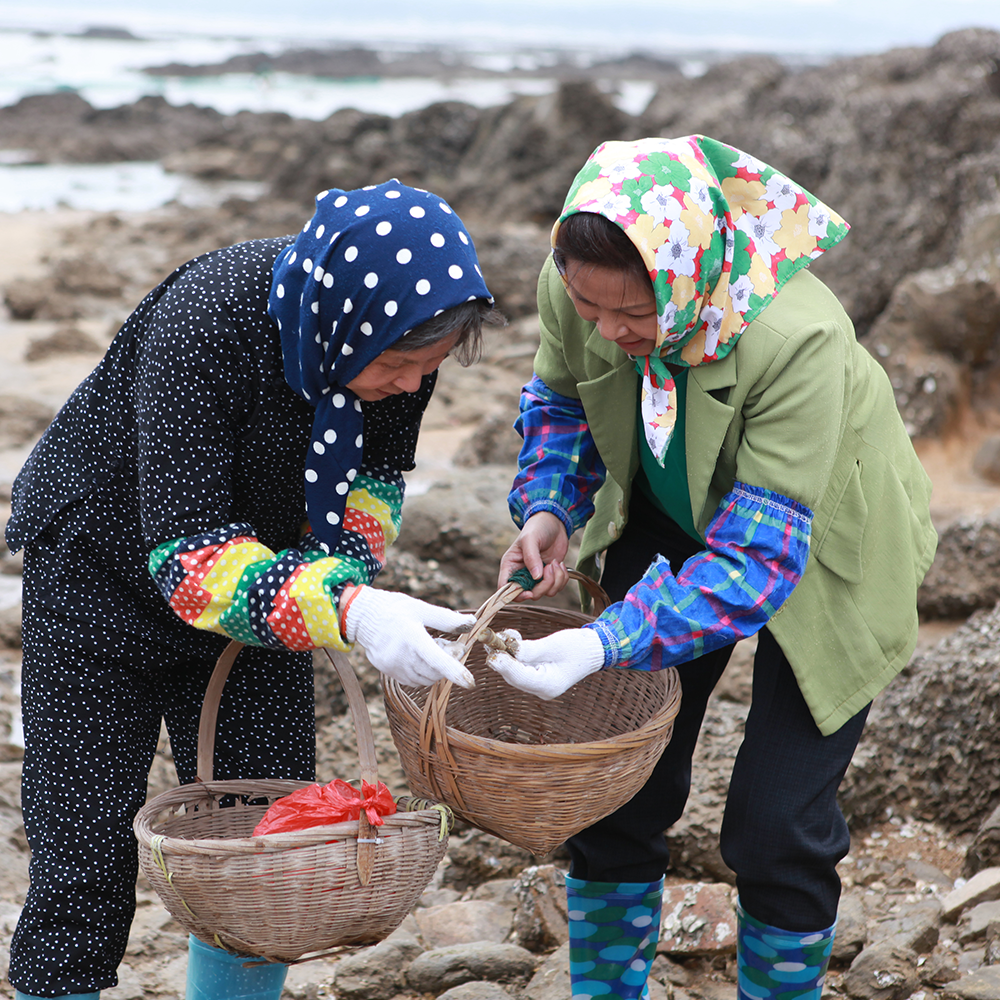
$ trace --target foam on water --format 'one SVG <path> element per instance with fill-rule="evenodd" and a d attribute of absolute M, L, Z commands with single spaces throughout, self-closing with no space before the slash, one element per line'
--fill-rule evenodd
<path fill-rule="evenodd" d="M 167 173 L 159 163 L 125 162 L 113 164 L 50 164 L 0 165 L 0 212 L 65 208 L 95 211 L 149 211 L 173 201 L 186 206 L 205 206 L 219 204 L 232 195 L 254 200 L 263 194 L 266 186 L 255 182 L 206 183 L 183 175 Z"/>

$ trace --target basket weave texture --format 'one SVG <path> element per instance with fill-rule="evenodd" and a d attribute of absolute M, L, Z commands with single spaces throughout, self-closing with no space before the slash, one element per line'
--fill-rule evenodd
<path fill-rule="evenodd" d="M 385 817 L 383 826 L 371 828 L 363 810 L 359 820 L 254 838 L 252 831 L 273 801 L 311 783 L 278 779 L 212 781 L 211 775 L 216 714 L 225 676 L 241 646 L 233 642 L 220 659 L 206 695 L 199 735 L 199 781 L 164 792 L 145 805 L 134 819 L 141 868 L 174 918 L 188 931 L 210 945 L 276 962 L 306 961 L 341 946 L 371 944 L 380 941 L 398 927 L 431 880 L 447 846 L 440 809 L 426 808 Z M 347 692 L 358 738 L 362 778 L 376 785 L 374 742 L 363 694 L 352 668 L 339 653 L 331 656 Z"/>
<path fill-rule="evenodd" d="M 594 618 L 583 613 L 528 605 L 505 606 L 521 591 L 516 584 L 506 585 L 477 611 L 477 623 L 467 637 L 465 662 L 475 678 L 477 687 L 468 691 L 440 681 L 430 689 L 405 687 L 386 675 L 382 678 L 387 717 L 409 786 L 414 793 L 443 802 L 469 823 L 540 856 L 623 805 L 643 786 L 669 740 L 680 703 L 680 680 L 674 668 L 653 672 L 618 669 L 597 671 L 554 700 L 546 701 L 514 689 L 486 664 L 485 647 L 477 640 L 485 627 L 517 629 L 525 639 L 541 638 L 557 630 L 582 626 Z M 607 597 L 588 579 L 574 573 L 606 603 Z"/>

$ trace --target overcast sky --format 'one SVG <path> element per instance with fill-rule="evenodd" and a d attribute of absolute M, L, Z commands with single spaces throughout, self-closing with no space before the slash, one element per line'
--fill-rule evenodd
<path fill-rule="evenodd" d="M 255 0 L 63 0 L 30 4 L 1 0 L 0 27 L 35 27 L 73 29 L 96 24 L 124 25 L 137 32 L 159 29 L 259 34 L 317 41 L 353 39 L 393 41 L 523 42 L 528 45 L 585 44 L 667 51 L 688 48 L 818 53 L 879 51 L 899 45 L 928 45 L 946 31 L 975 25 L 1000 30 L 1000 0 L 633 0 L 629 3 L 604 0 L 441 0 L 384 0 L 360 5 L 339 0 L 299 0 L 293 3 Z"/>

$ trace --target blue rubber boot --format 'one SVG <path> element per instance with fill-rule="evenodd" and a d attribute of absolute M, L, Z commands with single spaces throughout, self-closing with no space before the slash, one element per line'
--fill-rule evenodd
<path fill-rule="evenodd" d="M 663 879 L 650 883 L 629 883 L 585 881 L 566 876 L 569 927 L 571 1000 L 591 1000 L 597 996 L 605 1000 L 638 1000 L 648 996 L 646 983 L 659 935 Z"/>
<path fill-rule="evenodd" d="M 760 922 L 751 916 L 737 903 L 738 933 L 737 952 L 738 1000 L 820 1000 L 822 988 L 832 949 L 837 923 L 824 930 L 808 933 L 786 931 Z"/>
<path fill-rule="evenodd" d="M 270 963 L 246 968 L 243 964 L 251 960 L 208 945 L 191 935 L 189 941 L 186 1000 L 278 1000 L 282 991 L 288 967 L 284 964 Z"/>
<path fill-rule="evenodd" d="M 100 991 L 84 994 L 74 994 L 64 995 L 58 998 L 58 1000 L 99 1000 Z M 15 1000 L 49 1000 L 49 998 L 43 998 L 37 997 L 15 990 Z"/>

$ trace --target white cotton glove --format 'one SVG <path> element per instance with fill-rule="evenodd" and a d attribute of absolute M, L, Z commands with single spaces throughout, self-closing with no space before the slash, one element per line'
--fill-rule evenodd
<path fill-rule="evenodd" d="M 489 649 L 487 653 L 487 663 L 515 688 L 534 695 L 543 700 L 550 700 L 560 695 L 585 677 L 601 669 L 605 661 L 604 647 L 596 631 L 586 628 L 575 628 L 560 631 L 539 640 L 517 640 L 509 633 L 501 633 L 502 637 L 516 641 L 516 659 L 507 653 Z"/>
<path fill-rule="evenodd" d="M 471 689 L 475 684 L 472 674 L 456 659 L 439 646 L 425 629 L 429 627 L 450 633 L 471 626 L 476 621 L 474 616 L 435 606 L 404 594 L 363 586 L 352 596 L 342 628 L 348 641 L 361 643 L 370 662 L 381 672 L 407 686 L 427 686 L 442 678 Z"/>

